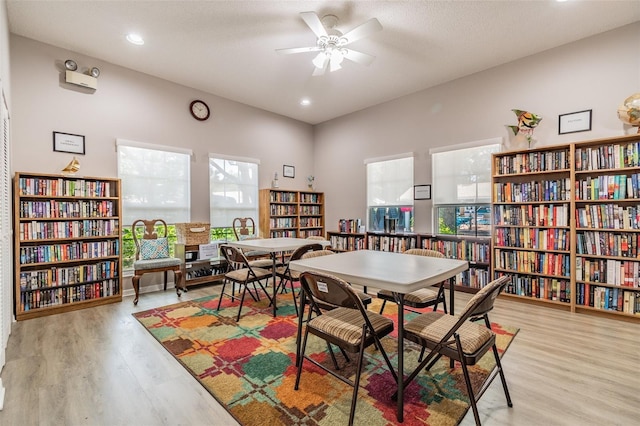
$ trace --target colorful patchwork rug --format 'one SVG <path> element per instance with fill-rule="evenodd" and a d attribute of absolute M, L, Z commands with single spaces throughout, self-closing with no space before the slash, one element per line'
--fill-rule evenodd
<path fill-rule="evenodd" d="M 278 315 L 274 318 L 265 297 L 256 303 L 247 296 L 240 321 L 236 323 L 238 303 L 224 297 L 220 311 L 216 311 L 218 296 L 207 297 L 135 313 L 134 317 L 243 425 L 347 425 L 353 388 L 308 362 L 304 362 L 299 390 L 294 391 L 297 320 L 291 294 L 278 296 Z M 458 367 L 450 371 L 448 360 L 441 360 L 428 372 L 422 372 L 406 390 L 405 398 L 404 425 L 457 425 L 469 408 L 462 370 Z M 396 403 L 390 399 L 397 387 L 379 351 L 370 346 L 366 353 L 356 409 L 355 424 L 371 426 L 396 424 Z M 327 365 L 332 365 L 325 342 L 310 335 L 306 353 Z M 492 328 L 497 335 L 497 343 L 500 353 L 504 353 L 518 330 L 493 323 Z M 471 371 L 473 383 L 480 384 L 495 363 L 490 351 Z M 408 341 L 405 347 L 405 371 L 407 375 L 417 364 L 419 348 Z M 383 339 L 383 345 L 391 358 L 392 364 L 396 365 L 396 335 Z M 341 374 L 355 372 L 355 353 L 348 364 L 336 350 Z M 384 314 L 395 321 L 397 313 L 396 305 L 387 304 Z M 375 299 L 369 310 L 379 309 L 379 300 Z M 406 320 L 417 314 L 407 313 Z M 491 386 L 501 386 L 499 380 Z"/>

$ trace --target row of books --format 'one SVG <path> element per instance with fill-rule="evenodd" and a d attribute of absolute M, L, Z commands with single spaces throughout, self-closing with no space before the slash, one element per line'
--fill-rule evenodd
<path fill-rule="evenodd" d="M 578 256 L 576 258 L 576 281 L 588 281 L 593 283 L 608 284 L 614 286 L 619 286 L 636 288 L 640 288 L 640 261 L 608 259 L 589 259 Z"/>
<path fill-rule="evenodd" d="M 598 204 L 596 205 L 586 205 L 575 210 L 576 214 L 576 223 L 579 228 L 606 229 L 613 229 L 617 230 L 630 229 L 640 229 L 640 205 L 632 206 L 622 206 L 615 204 Z"/>
<path fill-rule="evenodd" d="M 571 299 L 571 286 L 570 281 L 561 279 L 541 277 L 537 277 L 518 275 L 514 275 L 511 282 L 505 287 L 505 293 L 534 298 L 569 303 Z"/>
<path fill-rule="evenodd" d="M 316 204 L 320 203 L 320 194 L 314 193 L 301 193 L 301 203 L 309 203 Z"/>
<path fill-rule="evenodd" d="M 300 207 L 300 215 L 320 215 L 322 214 L 321 210 L 321 206 L 303 205 L 301 206 Z"/>
<path fill-rule="evenodd" d="M 297 215 L 297 205 L 288 205 L 274 204 L 270 204 L 270 215 L 273 216 L 296 215 Z"/>
<path fill-rule="evenodd" d="M 115 203 L 109 200 L 57 201 L 53 200 L 41 201 L 23 201 L 20 201 L 20 218 L 78 218 L 101 217 L 112 217 L 117 215 L 115 211 Z"/>
<path fill-rule="evenodd" d="M 603 175 L 595 177 L 588 177 L 584 179 L 576 180 L 576 200 L 582 201 L 597 200 L 640 199 L 640 174 L 633 174 L 631 175 Z"/>
<path fill-rule="evenodd" d="M 351 236 L 331 235 L 330 239 L 331 247 L 336 250 L 345 251 L 351 251 L 365 249 L 366 247 L 365 242 L 365 238 L 362 236 Z"/>
<path fill-rule="evenodd" d="M 628 167 L 640 167 L 640 142 L 631 142 L 627 144 L 613 144 L 594 147 L 588 147 L 584 148 L 576 147 L 575 153 L 576 159 L 576 170 L 580 171 L 587 170 L 593 170 L 610 169 Z"/>
<path fill-rule="evenodd" d="M 494 202 L 526 202 L 549 201 L 568 201 L 570 198 L 571 187 L 570 178 L 562 178 L 564 179 L 535 181 L 519 183 L 509 182 L 497 182 L 493 184 L 494 198 Z"/>
<path fill-rule="evenodd" d="M 496 228 L 494 231 L 494 243 L 499 246 L 544 250 L 570 250 L 570 232 L 568 229 L 552 228 L 546 229 L 538 228 Z"/>
<path fill-rule="evenodd" d="M 270 228 L 293 228 L 297 227 L 297 218 L 294 217 L 290 218 L 271 218 L 269 222 L 270 224 Z"/>
<path fill-rule="evenodd" d="M 85 259 L 94 259 L 119 255 L 119 240 L 115 240 L 90 242 L 76 242 L 65 244 L 42 245 L 32 246 L 24 246 L 20 247 L 20 265 L 78 260 Z"/>
<path fill-rule="evenodd" d="M 416 237 L 410 236 L 388 236 L 368 235 L 367 248 L 370 250 L 374 250 L 394 252 L 398 252 L 400 253 L 412 248 L 416 248 Z"/>
<path fill-rule="evenodd" d="M 58 239 L 88 237 L 119 237 L 119 221 L 115 219 L 107 219 L 105 220 L 79 220 L 59 222 L 41 222 L 35 221 L 19 223 L 19 235 L 20 241 L 24 241 L 48 239 Z"/>
<path fill-rule="evenodd" d="M 560 276 L 569 277 L 571 269 L 570 257 L 568 254 L 556 253 L 535 252 L 495 249 L 495 262 L 496 268 L 525 273 L 535 273 Z"/>
<path fill-rule="evenodd" d="M 616 288 L 601 287 L 583 283 L 577 283 L 576 292 L 576 305 L 588 306 L 599 309 L 622 312 L 636 315 L 640 315 L 640 292 L 626 291 Z"/>
<path fill-rule="evenodd" d="M 21 310 L 26 311 L 54 306 L 85 301 L 88 300 L 112 296 L 119 293 L 119 280 L 115 279 L 111 279 L 102 282 L 89 284 L 83 284 L 75 286 L 47 289 L 27 290 L 21 293 L 20 298 Z"/>
<path fill-rule="evenodd" d="M 339 219 L 338 227 L 338 231 L 344 233 L 358 233 L 362 224 L 361 219 Z"/>
<path fill-rule="evenodd" d="M 305 230 L 300 230 L 300 238 L 307 238 L 311 236 L 317 236 L 324 237 L 323 234 L 322 229 L 307 229 Z"/>
<path fill-rule="evenodd" d="M 20 272 L 20 285 L 21 291 L 42 288 L 48 288 L 85 283 L 89 281 L 95 281 L 118 277 L 118 262 L 114 261 L 108 261 L 92 264 L 67 267 L 54 267 L 49 269 L 32 271 L 26 271 Z"/>
<path fill-rule="evenodd" d="M 569 151 L 565 149 L 555 151 L 535 152 L 521 153 L 510 156 L 504 156 L 496 157 L 496 161 L 495 168 L 498 175 L 506 175 L 545 171 L 566 170 L 570 168 L 569 159 Z"/>
<path fill-rule="evenodd" d="M 581 231 L 576 234 L 577 241 L 576 254 L 584 254 L 602 256 L 630 257 L 635 258 L 639 255 L 638 248 L 640 244 L 640 233 L 616 233 L 596 231 Z"/>
<path fill-rule="evenodd" d="M 426 238 L 421 240 L 422 248 L 430 249 L 441 252 L 448 258 L 466 260 L 471 262 L 486 263 L 490 263 L 490 245 L 484 242 L 470 241 L 462 240 L 454 241 Z"/>
<path fill-rule="evenodd" d="M 322 218 L 320 217 L 301 217 L 300 220 L 300 226 L 303 227 L 321 227 L 322 225 Z"/>
<path fill-rule="evenodd" d="M 494 223 L 498 226 L 548 226 L 552 227 L 559 226 L 569 226 L 569 204 L 549 205 L 543 205 L 535 206 L 530 204 L 528 205 L 520 205 L 516 206 L 508 205 L 494 205 Z"/>
<path fill-rule="evenodd" d="M 491 280 L 491 275 L 489 269 L 471 268 L 470 269 L 461 273 L 461 280 L 457 281 L 459 285 L 476 289 L 480 289 L 487 285 Z"/>
<path fill-rule="evenodd" d="M 20 196 L 30 196 L 28 195 L 43 196 L 62 197 L 66 196 L 85 197 L 110 197 L 116 193 L 112 188 L 114 182 L 79 179 L 74 180 L 62 178 L 52 179 L 54 178 L 28 178 L 20 177 L 18 183 Z"/>
<path fill-rule="evenodd" d="M 297 231 L 295 230 L 280 230 L 276 231 L 272 230 L 270 232 L 270 237 L 273 238 L 285 238 L 283 237 L 290 238 L 297 238 Z"/>
<path fill-rule="evenodd" d="M 270 201 L 278 203 L 297 203 L 297 194 L 298 193 L 294 192 L 270 191 Z"/>

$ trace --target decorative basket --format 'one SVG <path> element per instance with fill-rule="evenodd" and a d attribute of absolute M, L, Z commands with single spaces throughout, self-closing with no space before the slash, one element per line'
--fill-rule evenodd
<path fill-rule="evenodd" d="M 179 244 L 191 245 L 208 244 L 210 241 L 210 223 L 195 223 L 179 223 L 175 224 L 177 240 Z"/>

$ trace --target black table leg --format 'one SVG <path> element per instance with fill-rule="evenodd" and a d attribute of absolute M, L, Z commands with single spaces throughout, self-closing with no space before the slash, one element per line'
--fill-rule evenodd
<path fill-rule="evenodd" d="M 404 331 L 404 294 L 396 294 L 396 298 L 399 304 L 398 307 L 398 351 L 398 365 L 397 408 L 397 418 L 398 422 L 403 422 L 403 408 L 404 386 L 404 337 L 403 339 Z"/>

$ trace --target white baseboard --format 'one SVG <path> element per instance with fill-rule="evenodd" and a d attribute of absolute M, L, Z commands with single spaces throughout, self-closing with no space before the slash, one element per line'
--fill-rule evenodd
<path fill-rule="evenodd" d="M 0 411 L 3 409 L 5 392 L 5 388 L 4 388 L 2 383 L 2 379 L 0 379 Z"/>

